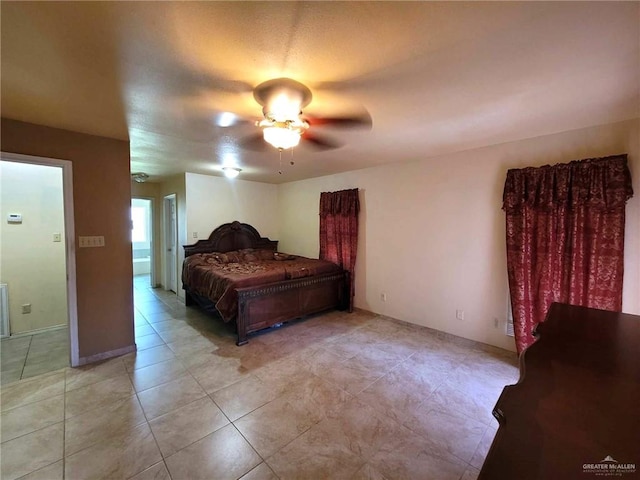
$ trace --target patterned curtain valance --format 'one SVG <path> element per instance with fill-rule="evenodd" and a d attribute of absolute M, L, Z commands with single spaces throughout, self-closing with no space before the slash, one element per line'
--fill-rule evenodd
<path fill-rule="evenodd" d="M 525 206 L 546 211 L 561 207 L 572 208 L 586 205 L 590 207 L 606 210 L 623 206 L 633 194 L 630 172 L 627 163 L 627 154 L 575 161 L 566 164 L 548 165 L 536 168 L 511 169 L 507 173 L 503 197 L 503 210 L 508 211 L 517 211 Z"/>
<path fill-rule="evenodd" d="M 359 203 L 358 188 L 333 192 L 322 192 L 320 199 L 320 216 L 333 215 L 338 215 L 357 216 L 359 212 Z"/>

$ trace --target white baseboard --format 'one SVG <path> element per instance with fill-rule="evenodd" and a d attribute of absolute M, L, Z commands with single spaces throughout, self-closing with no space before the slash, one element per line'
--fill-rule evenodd
<path fill-rule="evenodd" d="M 77 365 L 72 365 L 72 367 L 80 366 L 119 356 L 130 353 L 136 351 L 136 344 L 130 346 L 85 357 L 80 357 Z"/>
<path fill-rule="evenodd" d="M 2 338 L 18 338 L 26 336 L 37 335 L 39 334 L 68 328 L 68 324 L 55 325 L 57 326 L 48 327 L 12 334 L 9 336 Z"/>

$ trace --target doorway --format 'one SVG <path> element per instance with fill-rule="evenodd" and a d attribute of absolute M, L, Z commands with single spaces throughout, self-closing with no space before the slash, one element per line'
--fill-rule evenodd
<path fill-rule="evenodd" d="M 153 230 L 153 202 L 151 198 L 132 198 L 131 212 L 132 232 L 132 247 L 133 269 L 134 281 L 139 284 L 146 284 L 145 286 L 149 287 L 154 285 L 154 253 Z"/>
<path fill-rule="evenodd" d="M 6 383 L 78 363 L 77 317 L 72 180 L 72 163 L 68 161 L 2 152 L 0 160 L 2 187 L 2 207 L 0 235 L 2 246 L 0 283 L 4 284 L 3 298 L 7 299 L 7 337 L 2 340 L 2 382 Z"/>
<path fill-rule="evenodd" d="M 165 247 L 164 258 L 164 288 L 177 294 L 177 270 L 178 266 L 177 249 L 177 222 L 176 199 L 176 194 L 171 194 L 164 197 L 163 205 L 164 229 L 164 243 Z"/>

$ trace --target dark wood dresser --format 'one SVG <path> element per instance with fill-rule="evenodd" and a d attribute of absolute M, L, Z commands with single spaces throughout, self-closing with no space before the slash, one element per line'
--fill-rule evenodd
<path fill-rule="evenodd" d="M 524 352 L 520 359 L 520 379 L 517 384 L 505 387 L 493 410 L 500 425 L 479 476 L 479 480 L 556 480 L 616 478 L 624 480 L 640 478 L 640 316 L 605 311 L 554 303 L 551 307 L 545 321 L 536 328 L 538 340 Z"/>

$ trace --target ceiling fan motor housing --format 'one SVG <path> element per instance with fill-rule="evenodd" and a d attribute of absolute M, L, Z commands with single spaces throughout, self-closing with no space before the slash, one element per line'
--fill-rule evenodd
<path fill-rule="evenodd" d="M 298 119 L 304 107 L 308 105 L 312 99 L 312 94 L 308 87 L 297 81 L 287 78 L 278 78 L 261 83 L 254 90 L 254 98 L 259 104 L 263 106 L 263 113 L 266 118 L 272 121 L 281 122 Z"/>

